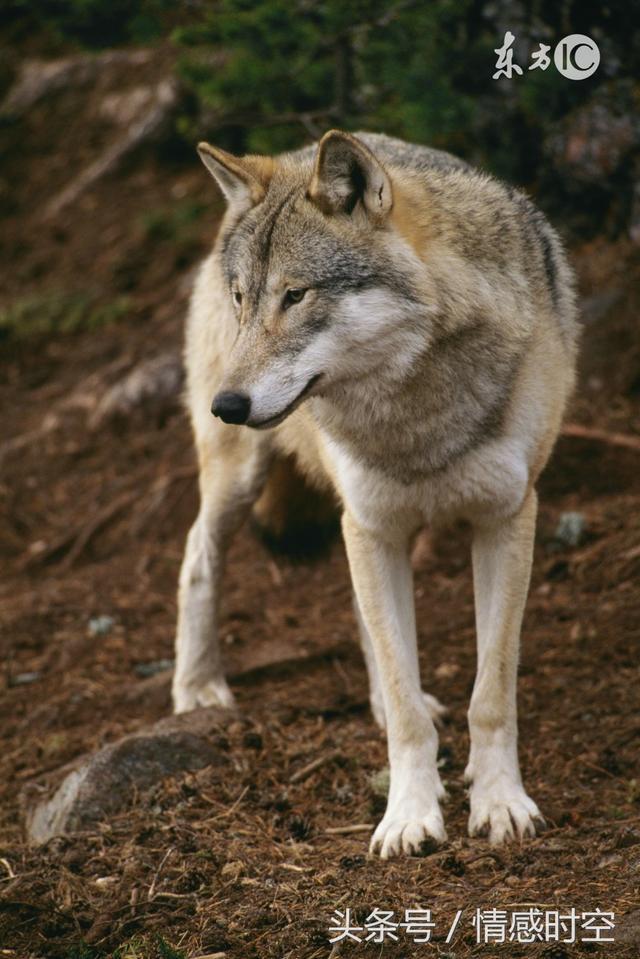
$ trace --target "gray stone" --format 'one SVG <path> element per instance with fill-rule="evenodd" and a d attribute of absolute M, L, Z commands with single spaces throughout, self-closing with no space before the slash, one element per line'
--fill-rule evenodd
<path fill-rule="evenodd" d="M 620 944 L 640 946 L 640 909 L 636 909 L 622 916 L 616 916 L 615 941 Z"/>
<path fill-rule="evenodd" d="M 134 668 L 135 673 L 142 678 L 148 678 L 173 669 L 174 663 L 174 659 L 161 659 L 159 660 L 137 664 Z"/>
<path fill-rule="evenodd" d="M 42 671 L 32 671 L 30 672 L 26 672 L 20 673 L 11 678 L 10 685 L 15 686 L 32 684 L 32 683 L 36 682 L 42 678 Z"/>
<path fill-rule="evenodd" d="M 135 411 L 139 410 L 160 419 L 178 407 L 183 384 L 184 372 L 180 353 L 169 351 L 143 361 L 111 386 L 99 401 L 90 418 L 89 425 L 91 429 L 98 429 L 107 422 L 116 419 L 128 420 Z"/>
<path fill-rule="evenodd" d="M 152 58 L 152 52 L 145 50 L 111 50 L 99 55 L 83 54 L 53 61 L 29 60 L 23 63 L 18 77 L 0 106 L 0 117 L 19 117 L 25 114 L 39 101 L 54 94 L 71 87 L 76 88 L 93 82 L 109 68 L 127 66 L 139 67 L 145 64 Z"/>
<path fill-rule="evenodd" d="M 566 512 L 561 514 L 554 536 L 554 539 L 568 547 L 577 547 L 584 539 L 587 528 L 586 520 L 583 514 L 576 512 Z"/>
<path fill-rule="evenodd" d="M 162 720 L 149 728 L 126 736 L 81 761 L 64 778 L 51 797 L 36 804 L 27 813 L 27 835 L 32 844 L 41 844 L 56 836 L 89 828 L 127 807 L 136 794 L 155 785 L 167 777 L 227 761 L 211 738 L 234 714 L 216 707 Z"/>
<path fill-rule="evenodd" d="M 551 156 L 558 172 L 581 183 L 596 184 L 608 187 L 611 176 L 618 171 L 640 141 L 640 126 L 626 87 L 617 87 L 592 99 L 577 110 L 567 115 L 553 133 L 547 138 L 546 150 Z"/>
<path fill-rule="evenodd" d="M 109 634 L 115 624 L 114 618 L 108 615 L 100 615 L 89 620 L 88 628 L 91 636 L 105 636 Z"/>

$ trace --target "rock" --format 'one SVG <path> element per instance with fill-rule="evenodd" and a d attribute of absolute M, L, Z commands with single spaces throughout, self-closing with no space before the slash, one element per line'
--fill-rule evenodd
<path fill-rule="evenodd" d="M 41 671 L 32 671 L 30 672 L 26 672 L 20 673 L 12 677 L 10 681 L 11 686 L 27 685 L 36 682 L 41 679 L 43 675 Z"/>
<path fill-rule="evenodd" d="M 99 115 L 110 122 L 123 127 L 127 127 L 152 106 L 155 95 L 155 90 L 153 86 L 140 86 L 122 91 L 113 92 L 105 96 L 99 106 Z"/>
<path fill-rule="evenodd" d="M 180 86 L 173 77 L 161 81 L 156 85 L 151 105 L 128 124 L 122 136 L 101 153 L 99 157 L 78 173 L 73 180 L 49 201 L 44 211 L 44 219 L 53 220 L 68 206 L 76 202 L 80 196 L 104 177 L 114 174 L 125 158 L 141 146 L 152 141 L 158 141 L 170 131 L 173 118 L 178 109 L 181 98 Z"/>
<path fill-rule="evenodd" d="M 89 620 L 88 628 L 90 636 L 105 636 L 109 634 L 115 624 L 114 618 L 108 615 L 100 615 Z"/>
<path fill-rule="evenodd" d="M 620 169 L 623 163 L 640 142 L 640 125 L 633 102 L 633 95 L 625 85 L 613 85 L 602 91 L 577 110 L 567 116 L 547 140 L 546 151 L 551 157 L 555 167 L 563 175 L 583 184 L 596 184 L 606 186 L 611 176 Z"/>
<path fill-rule="evenodd" d="M 457 676 L 460 671 L 460 667 L 459 664 L 451 662 L 442 662 L 434 671 L 434 675 L 439 679 L 445 680 L 452 679 Z"/>
<path fill-rule="evenodd" d="M 18 77 L 0 107 L 0 117 L 19 117 L 25 114 L 40 100 L 69 87 L 78 87 L 92 82 L 109 67 L 142 66 L 150 60 L 152 53 L 146 50 L 112 50 L 98 55 L 84 54 L 51 61 L 29 60 L 23 63 Z"/>
<path fill-rule="evenodd" d="M 56 836 L 88 828 L 127 807 L 136 794 L 153 786 L 168 776 L 196 770 L 208 765 L 226 763 L 226 759 L 212 738 L 233 714 L 218 708 L 210 708 L 162 720 L 149 728 L 126 736 L 83 760 L 64 779 L 51 797 L 36 804 L 27 813 L 27 834 L 31 843 L 41 844 Z"/>
<path fill-rule="evenodd" d="M 583 514 L 576 512 L 566 512 L 561 514 L 556 530 L 554 534 L 554 539 L 563 545 L 569 547 L 577 547 L 584 539 L 587 528 L 586 520 Z"/>
<path fill-rule="evenodd" d="M 549 127 L 543 146 L 544 157 L 542 178 L 546 180 L 545 189 L 564 195 L 568 216 L 575 221 L 573 227 L 583 236 L 584 230 L 598 232 L 604 229 L 612 237 L 625 232 L 634 244 L 640 243 L 640 202 L 637 183 L 640 177 L 640 117 L 637 107 L 637 95 L 633 81 L 621 79 L 600 84 L 587 100 Z"/>
<path fill-rule="evenodd" d="M 597 862 L 597 868 L 607 868 L 613 866 L 618 866 L 622 864 L 623 858 L 620 853 L 607 853 Z"/>
<path fill-rule="evenodd" d="M 640 830 L 628 827 L 622 829 L 617 836 L 614 844 L 614 848 L 619 849 L 625 849 L 636 845 L 640 845 Z"/>
<path fill-rule="evenodd" d="M 173 351 L 160 354 L 139 364 L 112 385 L 98 403 L 89 420 L 90 429 L 96 429 L 113 419 L 128 419 L 134 411 L 140 410 L 160 420 L 177 406 L 183 383 L 184 373 L 181 356 Z"/>
<path fill-rule="evenodd" d="M 134 668 L 135 673 L 142 678 L 149 678 L 173 669 L 174 663 L 174 659 L 160 659 L 160 660 L 137 664 Z"/>
<path fill-rule="evenodd" d="M 102 892 L 108 892 L 119 883 L 119 878 L 115 876 L 105 876 L 96 878 L 94 882 L 95 886 Z"/>
<path fill-rule="evenodd" d="M 616 943 L 628 945 L 640 946 L 640 909 L 636 909 L 623 916 L 616 916 L 615 939 Z"/>

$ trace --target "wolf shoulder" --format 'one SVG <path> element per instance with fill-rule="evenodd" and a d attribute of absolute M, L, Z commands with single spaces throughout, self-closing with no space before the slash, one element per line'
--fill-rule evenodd
<path fill-rule="evenodd" d="M 445 151 L 417 144 L 408 143 L 382 134 L 361 132 L 356 135 L 393 171 L 412 182 L 421 182 L 432 209 L 433 221 L 469 262 L 502 263 L 508 270 L 519 267 L 536 294 L 548 292 L 552 307 L 567 345 L 573 343 L 577 330 L 575 311 L 574 277 L 560 237 L 545 216 L 523 190 L 514 187 Z"/>
<path fill-rule="evenodd" d="M 353 135 L 365 144 L 387 169 L 395 182 L 417 200 L 410 207 L 410 216 L 417 221 L 428 219 L 429 233 L 440 245 L 444 243 L 458 259 L 477 269 L 499 286 L 510 285 L 530 299 L 533 315 L 545 312 L 558 331 L 568 356 L 574 356 L 578 334 L 575 300 L 575 280 L 560 237 L 543 213 L 523 191 L 445 151 L 378 133 L 359 131 Z M 310 161 L 315 149 L 312 145 L 289 155 L 301 162 Z M 429 261 L 429 250 L 425 249 L 425 259 Z"/>

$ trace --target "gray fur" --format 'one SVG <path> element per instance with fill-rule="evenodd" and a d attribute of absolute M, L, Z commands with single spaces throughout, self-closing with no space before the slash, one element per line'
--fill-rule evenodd
<path fill-rule="evenodd" d="M 556 233 L 525 195 L 441 152 L 376 135 L 330 131 L 316 147 L 275 158 L 237 158 L 203 143 L 199 152 L 230 202 L 216 247 L 198 275 L 186 332 L 187 392 L 200 463 L 201 510 L 189 536 L 181 573 L 173 698 L 177 711 L 234 701 L 221 669 L 215 617 L 229 536 L 261 491 L 274 455 L 293 460 L 311 483 L 333 491 L 343 507 L 342 525 L 376 720 L 387 729 L 391 780 L 387 810 L 371 841 L 383 858 L 419 850 L 425 841 L 444 841 L 433 700 L 421 690 L 409 553 L 411 537 L 422 524 L 467 519 L 473 527 L 473 562 L 479 667 L 469 710 L 470 834 L 488 832 L 492 843 L 534 834 L 541 813 L 523 788 L 517 757 L 516 684 L 519 636 L 530 572 L 537 504 L 535 485 L 555 442 L 574 379 L 577 332 L 572 275 Z M 218 405 L 219 419 L 210 417 L 211 396 L 239 392 L 240 417 Z"/>
<path fill-rule="evenodd" d="M 418 186 L 429 198 L 430 227 L 436 243 L 445 242 L 451 253 L 470 266 L 468 276 L 451 275 L 425 261 L 431 292 L 430 303 L 418 292 L 414 267 L 389 254 L 385 229 L 362 231 L 346 217 L 327 217 L 305 198 L 316 148 L 306 148 L 284 156 L 263 201 L 230 224 L 219 246 L 228 284 L 244 271 L 247 322 L 257 332 L 262 322 L 265 284 L 272 268 L 291 272 L 303 286 L 317 290 L 317 300 L 299 323 L 270 344 L 271 355 L 297 356 L 310 337 L 338 322 L 339 302 L 346 293 L 374 288 L 388 288 L 412 314 L 415 327 L 423 330 L 425 349 L 403 382 L 402 390 L 380 370 L 374 391 L 368 380 L 338 385 L 331 392 L 331 409 L 321 402 L 313 404 L 328 433 L 345 442 L 362 461 L 407 483 L 441 470 L 495 434 L 500 426 L 521 358 L 538 318 L 533 305 L 546 297 L 569 353 L 574 351 L 576 335 L 571 275 L 556 233 L 526 196 L 445 153 L 376 134 L 357 134 L 394 175 Z M 504 296 L 517 311 L 516 331 L 501 331 Z M 474 277 L 494 290 L 491 303 L 485 294 L 474 304 Z"/>

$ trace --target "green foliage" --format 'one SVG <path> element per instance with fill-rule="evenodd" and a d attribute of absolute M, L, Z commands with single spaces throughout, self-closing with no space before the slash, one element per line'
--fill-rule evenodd
<path fill-rule="evenodd" d="M 200 222 L 202 215 L 206 209 L 205 205 L 197 201 L 186 200 L 176 204 L 155 208 L 144 213 L 140 220 L 144 246 L 166 243 L 170 246 L 173 258 L 173 264 L 176 269 L 183 269 L 202 253 L 202 240 Z"/>
<path fill-rule="evenodd" d="M 186 959 L 184 952 L 176 949 L 166 942 L 162 937 L 158 937 L 156 944 L 158 952 L 158 959 Z"/>
<path fill-rule="evenodd" d="M 101 957 L 101 953 L 97 948 L 85 943 L 81 943 L 73 947 L 65 953 L 64 959 L 98 959 Z"/>
<path fill-rule="evenodd" d="M 185 953 L 181 950 L 177 950 L 172 946 L 161 936 L 157 935 L 152 938 L 137 936 L 133 938 L 128 942 L 118 947 L 113 955 L 113 959 L 186 959 Z"/>
<path fill-rule="evenodd" d="M 122 318 L 129 311 L 129 304 L 126 298 L 120 298 L 104 303 L 99 302 L 93 297 L 85 293 L 71 293 L 56 292 L 23 297 L 10 303 L 0 310 L 0 339 L 23 340 L 55 334 L 70 334 L 86 331 L 92 331 L 111 324 Z"/>
<path fill-rule="evenodd" d="M 89 48 L 103 48 L 126 43 L 143 44 L 154 40 L 166 32 L 165 19 L 172 6 L 170 0 L 39 0 L 37 6 L 29 0 L 9 0 L 9 12 L 15 16 L 29 17 L 34 15 L 36 6 L 38 27 L 47 26 L 62 38 Z"/>
<path fill-rule="evenodd" d="M 195 99 L 178 121 L 178 128 L 191 143 L 209 126 L 220 144 L 236 151 L 275 152 L 297 146 L 332 126 L 378 130 L 449 149 L 502 175 L 527 183 L 536 180 L 544 160 L 542 144 L 556 122 L 613 80 L 640 75 L 640 18 L 631 16 L 628 0 L 525 0 L 518 4 L 480 0 L 265 0 L 209 0 L 173 5 L 170 0 L 38 0 L 5 0 L 9 18 L 37 23 L 38 29 L 48 28 L 64 40 L 90 47 L 149 42 L 172 32 L 180 52 L 179 72 Z M 552 48 L 569 33 L 585 33 L 599 42 L 602 66 L 591 79 L 571 82 L 554 69 L 529 71 L 530 54 L 542 41 Z M 508 29 L 516 35 L 515 56 L 525 75 L 493 81 L 497 49 Z"/>
<path fill-rule="evenodd" d="M 180 242 L 185 239 L 191 239 L 195 227 L 206 208 L 204 204 L 191 200 L 187 200 L 171 206 L 161 207 L 145 212 L 141 219 L 142 228 L 146 239 L 152 241 L 163 241 L 168 240 Z"/>
<path fill-rule="evenodd" d="M 381 798 L 386 799 L 389 793 L 390 777 L 390 772 L 389 767 L 385 767 L 371 774 L 369 778 L 369 783 L 373 794 Z"/>
<path fill-rule="evenodd" d="M 63 50 L 69 42 L 91 47 L 148 42 L 171 35 L 177 47 L 179 75 L 190 92 L 175 127 L 190 145 L 205 134 L 230 151 L 272 153 L 296 147 L 333 127 L 376 130 L 449 150 L 512 181 L 538 188 L 544 202 L 555 208 L 593 210 L 594 223 L 607 207 L 605 186 L 600 183 L 588 198 L 577 196 L 581 185 L 564 181 L 545 144 L 555 137 L 557 127 L 571 111 L 613 89 L 613 101 L 624 80 L 630 89 L 629 104 L 621 107 L 628 116 L 636 112 L 640 88 L 640 18 L 629 16 L 629 0 L 523 0 L 518 4 L 480 0 L 291 0 L 200 0 L 176 5 L 167 0 L 38 0 L 5 0 L 10 19 L 31 24 L 58 37 Z M 565 78 L 554 68 L 529 70 L 532 52 L 543 42 L 553 51 L 557 43 L 571 32 L 593 36 L 601 50 L 601 66 L 594 76 L 577 83 Z M 142 228 L 149 240 L 176 242 L 181 264 L 199 252 L 193 224 L 166 210 L 150 215 Z M 507 29 L 515 35 L 514 58 L 524 74 L 494 81 L 497 48 L 501 48 Z M 621 209 L 631 206 L 631 172 L 624 185 L 612 184 L 609 192 L 624 193 Z"/>
<path fill-rule="evenodd" d="M 517 8 L 474 0 L 430 0 L 429 4 L 406 0 L 355 0 L 347 5 L 341 0 L 221 0 L 202 6 L 197 20 L 173 34 L 182 51 L 179 69 L 182 77 L 205 107 L 217 141 L 230 149 L 269 152 L 290 148 L 332 126 L 378 130 L 453 150 L 506 176 L 530 182 L 541 163 L 543 139 L 554 122 L 591 95 L 608 78 L 603 69 L 591 79 L 578 83 L 567 80 L 554 69 L 528 71 L 530 53 L 543 41 L 552 47 L 569 32 L 583 32 L 598 39 L 611 76 L 612 67 L 629 73 L 640 65 L 640 30 L 629 29 L 623 0 L 602 4 L 586 0 L 570 0 L 560 5 L 549 0 L 527 0 Z M 493 81 L 497 54 L 507 28 L 516 35 L 515 59 L 524 69 L 524 75 Z M 184 123 L 183 127 L 193 138 L 200 132 Z"/>

